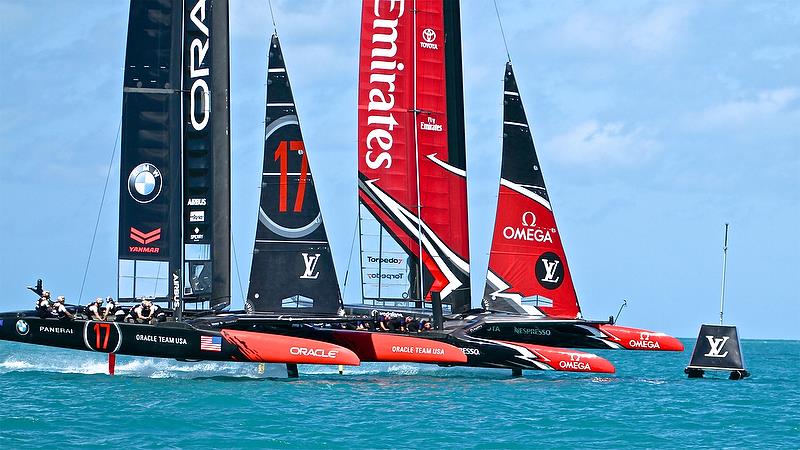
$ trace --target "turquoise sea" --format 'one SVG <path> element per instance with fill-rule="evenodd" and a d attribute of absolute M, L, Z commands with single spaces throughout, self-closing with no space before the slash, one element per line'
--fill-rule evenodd
<path fill-rule="evenodd" d="M 268 366 L 264 375 L 260 375 L 256 364 L 216 363 L 184 363 L 160 359 L 118 357 L 117 376 L 105 376 L 105 355 L 0 342 L 0 449 L 58 446 L 62 448 L 109 446 L 119 448 L 402 448 L 407 449 L 474 448 L 800 448 L 800 341 L 743 341 L 743 352 L 752 377 L 740 382 L 721 378 L 689 380 L 682 372 L 694 343 L 687 339 L 685 353 L 598 351 L 617 366 L 617 374 L 608 377 L 544 372 L 527 372 L 523 378 L 511 378 L 508 371 L 398 364 L 365 364 L 339 375 L 335 367 L 301 366 L 301 379 L 287 380 L 282 366 Z"/>

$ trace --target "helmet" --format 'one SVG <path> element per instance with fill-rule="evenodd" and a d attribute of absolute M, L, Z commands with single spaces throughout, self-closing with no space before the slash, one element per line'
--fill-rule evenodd
<path fill-rule="evenodd" d="M 61 303 L 65 302 L 65 298 L 62 294 L 62 296 L 58 296 L 57 298 L 57 302 L 61 302 Z"/>
<path fill-rule="evenodd" d="M 97 297 L 94 302 L 98 305 L 103 303 L 103 299 L 101 297 Z"/>
<path fill-rule="evenodd" d="M 51 295 L 49 291 L 43 291 L 43 292 L 42 296 L 46 297 L 50 297 L 50 295 Z"/>

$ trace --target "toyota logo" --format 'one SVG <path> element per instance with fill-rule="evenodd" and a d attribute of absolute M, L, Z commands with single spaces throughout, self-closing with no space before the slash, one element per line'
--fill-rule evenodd
<path fill-rule="evenodd" d="M 422 35 L 423 38 L 426 42 L 431 43 L 436 39 L 436 35 L 435 31 L 430 28 L 427 28 L 423 30 Z"/>

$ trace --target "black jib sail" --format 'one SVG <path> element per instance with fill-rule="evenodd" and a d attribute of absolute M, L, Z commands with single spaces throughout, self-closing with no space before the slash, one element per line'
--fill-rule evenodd
<path fill-rule="evenodd" d="M 207 302 L 210 307 L 229 305 L 230 214 L 228 78 L 228 6 L 225 0 L 212 2 L 201 0 L 184 1 L 132 0 L 130 10 L 124 81 L 119 231 L 119 298 L 128 301 L 144 297 L 165 301 L 170 300 L 178 318 L 184 302 Z"/>
<path fill-rule="evenodd" d="M 341 297 L 329 244 L 322 217 L 305 146 L 283 56 L 277 35 L 273 35 L 270 44 L 268 72 L 264 158 L 259 213 L 246 308 L 250 311 L 266 312 L 336 314 L 341 307 Z"/>

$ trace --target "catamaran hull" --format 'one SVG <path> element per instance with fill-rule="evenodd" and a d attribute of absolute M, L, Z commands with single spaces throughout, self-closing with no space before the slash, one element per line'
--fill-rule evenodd
<path fill-rule="evenodd" d="M 351 350 L 328 343 L 265 333 L 254 333 L 237 330 L 218 330 L 197 328 L 185 323 L 167 322 L 154 325 L 80 320 L 43 319 L 36 316 L 22 313 L 0 314 L 0 339 L 10 341 L 87 351 L 135 356 L 168 358 L 193 361 L 205 360 L 222 361 L 309 364 L 357 365 L 361 362 Z"/>
<path fill-rule="evenodd" d="M 677 339 L 663 333 L 640 329 L 613 325 L 606 323 L 581 320 L 564 320 L 544 318 L 532 316 L 497 315 L 491 314 L 469 328 L 471 336 L 490 339 L 513 341 L 545 346 L 552 346 L 572 348 L 617 349 L 661 351 L 684 351 L 684 344 Z"/>
<path fill-rule="evenodd" d="M 475 338 L 458 329 L 445 332 L 425 332 L 412 335 L 386 332 L 345 330 L 333 328 L 307 326 L 287 329 L 292 335 L 326 342 L 350 349 L 363 361 L 378 362 L 409 362 L 447 366 L 458 366 L 511 369 L 516 370 L 548 370 L 578 372 L 615 373 L 615 368 L 610 362 L 596 355 L 575 350 L 534 345 L 524 343 Z"/>

